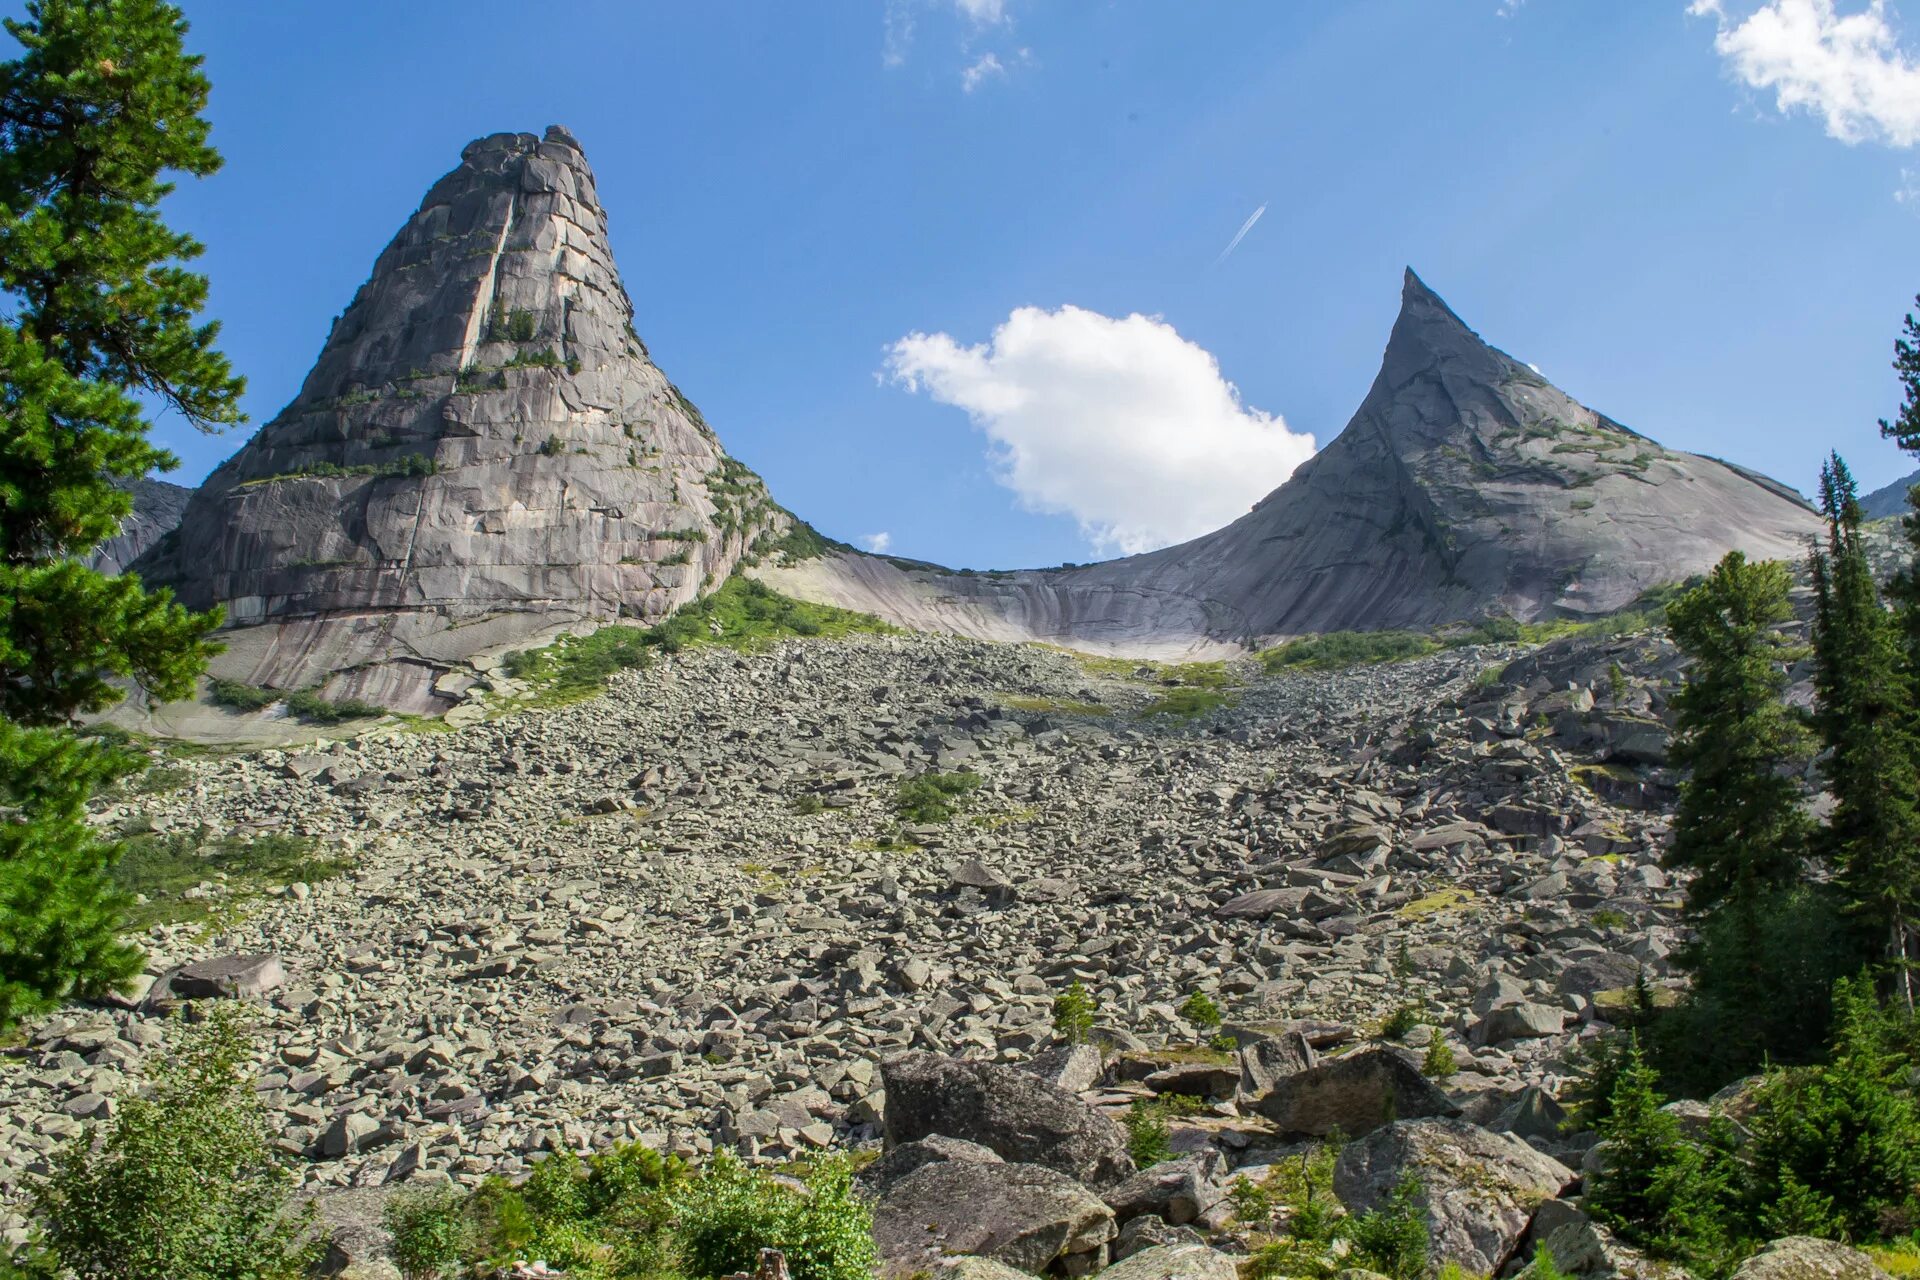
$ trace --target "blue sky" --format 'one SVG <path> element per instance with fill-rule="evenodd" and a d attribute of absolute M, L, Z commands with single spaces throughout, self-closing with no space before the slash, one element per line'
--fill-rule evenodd
<path fill-rule="evenodd" d="M 1048 564 L 1153 544 L 1237 509 L 1346 422 L 1373 377 L 1409 263 L 1474 327 L 1585 402 L 1673 446 L 1727 456 L 1809 488 L 1825 449 L 1840 447 L 1869 488 L 1913 468 L 1874 429 L 1897 403 L 1890 344 L 1920 282 L 1920 198 L 1920 75 L 1900 8 L 1845 0 L 1658 0 L 1616 5 L 1553 0 L 1347 0 L 1337 5 L 1145 0 L 768 0 L 715 5 L 580 0 L 552 13 L 516 3 L 187 2 L 191 48 L 206 55 L 223 172 L 174 196 L 169 216 L 205 240 L 213 306 L 259 422 L 283 407 L 380 249 L 473 136 L 564 123 L 583 141 L 611 219 L 613 244 L 649 350 L 781 501 L 840 539 L 886 534 L 893 553 L 973 566 Z M 200 439 L 164 423 L 193 483 L 245 436 Z M 1264 207 L 1231 255 L 1222 249 Z"/>

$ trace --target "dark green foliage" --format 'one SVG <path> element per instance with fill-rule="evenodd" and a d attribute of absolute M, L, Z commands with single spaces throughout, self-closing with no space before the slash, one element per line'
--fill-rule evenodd
<path fill-rule="evenodd" d="M 1417 1004 L 1401 1004 L 1393 1009 L 1382 1021 L 1379 1033 L 1382 1038 L 1393 1040 L 1401 1040 L 1425 1020 L 1421 1006 Z"/>
<path fill-rule="evenodd" d="M 1807 757 L 1808 737 L 1783 702 L 1789 646 L 1775 628 L 1791 616 L 1787 568 L 1773 562 L 1752 564 L 1738 551 L 1728 553 L 1705 582 L 1669 606 L 1668 618 L 1676 642 L 1692 661 L 1684 688 L 1673 698 L 1678 717 L 1671 751 L 1675 765 L 1690 771 L 1682 790 L 1666 864 L 1695 872 L 1687 897 L 1688 910 L 1696 918 L 1731 900 L 1751 901 L 1799 883 L 1810 833 L 1790 771 Z"/>
<path fill-rule="evenodd" d="M 1589 1179 L 1585 1203 L 1590 1213 L 1657 1257 L 1679 1261 L 1700 1275 L 1723 1275 L 1749 1247 L 1741 1225 L 1731 1131 L 1721 1124 L 1701 1141 L 1684 1136 L 1677 1118 L 1662 1109 L 1656 1074 L 1634 1044 L 1619 1065 L 1606 1116 L 1598 1128 L 1608 1144 L 1603 1168 Z"/>
<path fill-rule="evenodd" d="M 300 1280 L 317 1260 L 324 1243 L 309 1231 L 313 1213 L 287 1211 L 295 1179 L 271 1145 L 246 1064 L 251 1051 L 238 1008 L 224 1005 L 206 1022 L 180 1036 L 174 1050 L 153 1074 L 150 1093 L 126 1095 L 97 1147 L 88 1137 L 76 1140 L 56 1157 L 51 1175 L 31 1187 L 28 1198 L 48 1256 L 81 1278 L 166 1277 L 170 1280 Z"/>
<path fill-rule="evenodd" d="M 1436 1030 L 1425 1051 L 1421 1065 L 1422 1074 L 1432 1079 L 1447 1079 L 1458 1071 L 1457 1057 L 1446 1039 Z"/>
<path fill-rule="evenodd" d="M 1250 1187 L 1244 1180 L 1236 1184 L 1235 1205 L 1240 1222 L 1257 1227 L 1269 1224 L 1276 1211 L 1284 1208 L 1287 1214 L 1276 1238 L 1256 1248 L 1243 1274 L 1246 1280 L 1275 1280 L 1298 1277 L 1308 1280 L 1329 1280 L 1349 1263 L 1333 1249 L 1349 1225 L 1333 1189 L 1333 1174 L 1341 1144 L 1337 1135 L 1297 1156 L 1278 1159 L 1264 1182 Z"/>
<path fill-rule="evenodd" d="M 214 346 L 218 326 L 194 324 L 206 298 L 206 280 L 184 268 L 202 246 L 168 229 L 156 213 L 172 171 L 204 177 L 220 165 L 202 118 L 210 86 L 180 43 L 186 26 L 177 9 L 156 0 L 38 0 L 5 25 L 23 51 L 0 69 L 0 417 L 0 813 L 0 1025 L 73 992 L 97 992 L 138 968 L 132 952 L 115 941 L 118 901 L 106 878 L 112 850 L 92 836 L 82 817 L 87 795 L 126 769 L 106 747 L 74 739 L 54 726 L 119 701 L 121 678 L 162 699 L 187 697 L 209 653 L 218 613 L 192 614 L 130 575 L 109 578 L 85 567 L 79 558 L 115 533 L 132 506 L 124 482 L 176 464 L 148 440 L 143 400 L 207 429 L 239 421 L 240 382 Z"/>
<path fill-rule="evenodd" d="M 256 686 L 232 679 L 214 678 L 208 681 L 209 699 L 216 704 L 242 711 L 258 711 L 277 702 L 285 695 L 280 691 Z"/>
<path fill-rule="evenodd" d="M 930 824 L 948 821 L 964 810 L 967 795 L 981 786 L 983 779 L 976 773 L 963 771 L 950 773 L 928 773 L 900 781 L 896 797 L 896 810 L 903 822 L 914 824 Z"/>
<path fill-rule="evenodd" d="M 1777 891 L 1763 898 L 1729 903 L 1698 923 L 1696 936 L 1681 953 L 1693 982 L 1681 1003 L 1648 1019 L 1646 1044 L 1666 1083 L 1695 1096 L 1705 1094 L 1768 1063 L 1787 1065 L 1817 1061 L 1823 1052 L 1830 1022 L 1832 989 L 1837 976 L 1857 969 L 1867 956 L 1856 927 L 1843 910 L 1842 900 L 1831 884 L 1810 884 Z"/>
<path fill-rule="evenodd" d="M 1221 1025 L 1222 1015 L 1216 1003 L 1203 992 L 1194 992 L 1177 1010 L 1180 1016 L 1202 1032 L 1209 1032 Z"/>
<path fill-rule="evenodd" d="M 128 900 L 109 878 L 117 851 L 87 823 L 87 801 L 93 794 L 139 768 L 139 757 L 94 738 L 82 738 L 64 730 L 28 729 L 0 717 L 0 1029 L 71 996 L 99 996 L 140 971 L 140 952 L 118 940 Z"/>
<path fill-rule="evenodd" d="M 1431 1239 L 1424 1218 L 1424 1190 L 1416 1175 L 1409 1174 L 1378 1208 L 1350 1217 L 1344 1231 L 1352 1244 L 1354 1264 L 1397 1280 L 1419 1280 L 1426 1272 Z"/>
<path fill-rule="evenodd" d="M 1914 1024 L 1903 1013 L 1888 1013 L 1875 999 L 1870 981 L 1841 982 L 1834 992 L 1834 1038 L 1830 1062 L 1822 1067 L 1790 1069 L 1770 1076 L 1761 1093 L 1752 1149 L 1756 1201 L 1769 1205 L 1790 1199 L 1810 1229 L 1864 1240 L 1920 1224 L 1920 1120 L 1909 1076 L 1916 1062 L 1913 1052 Z"/>
<path fill-rule="evenodd" d="M 373 718 L 387 715 L 386 708 L 356 699 L 327 699 L 315 689 L 288 692 L 284 699 L 289 710 L 304 721 L 322 724 L 335 724 L 351 720 Z"/>
<path fill-rule="evenodd" d="M 650 658 L 644 629 L 611 625 L 584 637 L 568 637 L 546 648 L 509 653 L 502 664 L 510 678 L 542 681 L 559 697 L 588 696 L 601 690 L 608 678 L 619 671 L 644 667 Z"/>
<path fill-rule="evenodd" d="M 1821 471 L 1821 506 L 1828 523 L 1827 543 L 1809 558 L 1816 598 L 1813 634 L 1818 728 L 1828 750 L 1820 763 L 1834 803 L 1823 837 L 1823 849 L 1839 872 L 1853 905 L 1881 941 L 1885 958 L 1910 1010 L 1913 1006 L 1912 967 L 1920 941 L 1920 738 L 1915 734 L 1913 675 L 1907 668 L 1897 621 L 1882 605 L 1859 534 L 1861 519 L 1854 482 L 1844 463 L 1834 454 Z"/>
<path fill-rule="evenodd" d="M 1052 1011 L 1055 1032 L 1072 1045 L 1086 1043 L 1091 1037 L 1097 1007 L 1093 998 L 1081 982 L 1075 980 L 1066 991 L 1055 997 Z"/>
<path fill-rule="evenodd" d="M 1152 1098 L 1136 1098 L 1122 1118 L 1122 1123 L 1127 1133 L 1129 1153 L 1137 1167 L 1144 1169 L 1172 1158 L 1168 1121 L 1172 1117 L 1201 1113 L 1207 1107 L 1200 1099 L 1184 1095 L 1160 1095 Z"/>
<path fill-rule="evenodd" d="M 525 350 L 517 352 L 506 361 L 502 368 L 536 367 L 543 368 L 558 368 L 564 363 L 556 351 L 544 348 L 529 351 Z"/>

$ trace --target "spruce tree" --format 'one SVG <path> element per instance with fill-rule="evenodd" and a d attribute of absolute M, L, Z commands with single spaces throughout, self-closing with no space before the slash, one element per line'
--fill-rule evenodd
<path fill-rule="evenodd" d="M 202 246 L 165 226 L 157 211 L 174 171 L 204 177 L 220 165 L 203 118 L 209 84 L 182 45 L 186 25 L 178 9 L 159 0 L 36 0 L 5 26 L 23 52 L 0 68 L 0 290 L 9 305 L 0 329 L 0 1024 L 76 992 L 98 991 L 137 968 L 137 953 L 115 940 L 120 908 L 106 878 L 114 855 L 84 825 L 85 800 L 126 762 L 64 726 L 119 699 L 122 680 L 161 698 L 185 697 L 214 647 L 207 638 L 219 616 L 192 613 L 130 576 L 106 577 L 78 559 L 117 530 L 132 501 L 115 483 L 174 466 L 176 460 L 148 440 L 145 406 L 170 410 L 204 430 L 239 421 L 240 383 L 215 345 L 217 325 L 196 322 L 206 299 L 206 280 L 184 268 Z"/>
<path fill-rule="evenodd" d="M 1788 571 L 1778 562 L 1751 563 L 1738 551 L 1728 553 L 1705 581 L 1669 606 L 1668 620 L 1675 642 L 1692 661 L 1684 687 L 1674 698 L 1677 719 L 1671 758 L 1690 774 L 1682 787 L 1666 864 L 1695 872 L 1685 904 L 1695 920 L 1726 904 L 1752 904 L 1801 882 L 1810 829 L 1792 773 L 1805 758 L 1808 742 L 1805 730 L 1783 702 L 1791 645 L 1776 627 L 1791 617 Z"/>
<path fill-rule="evenodd" d="M 1914 1002 L 1912 969 L 1920 920 L 1920 742 L 1916 742 L 1911 681 L 1896 618 L 1884 607 L 1860 538 L 1861 515 L 1854 480 L 1836 453 L 1821 470 L 1820 506 L 1829 526 L 1825 546 L 1812 552 L 1810 567 L 1815 591 L 1814 646 L 1818 726 L 1826 751 L 1821 765 L 1834 806 L 1822 836 L 1823 848 L 1840 874 L 1852 904 L 1882 940 L 1892 979 L 1909 1011 Z"/>

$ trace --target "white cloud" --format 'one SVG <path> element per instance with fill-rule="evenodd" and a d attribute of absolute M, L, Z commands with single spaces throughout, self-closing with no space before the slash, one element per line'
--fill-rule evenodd
<path fill-rule="evenodd" d="M 1920 65 L 1901 47 L 1885 0 L 1870 0 L 1862 11 L 1841 15 L 1832 0 L 1768 0 L 1742 19 L 1730 18 L 1721 0 L 1692 0 L 1687 12 L 1716 20 L 1715 47 L 1732 74 L 1749 88 L 1772 92 L 1779 112 L 1807 111 L 1822 118 L 1828 135 L 1846 144 L 1878 140 L 1903 149 L 1920 141 Z"/>
<path fill-rule="evenodd" d="M 1312 436 L 1291 432 L 1281 418 L 1244 405 L 1212 355 L 1159 318 L 1134 314 L 1118 319 L 1070 305 L 1051 311 L 1029 306 L 1015 310 L 984 345 L 964 346 L 945 333 L 911 333 L 888 348 L 885 372 L 898 384 L 964 410 L 989 439 L 996 477 L 1030 511 L 1073 516 L 1096 551 L 1138 552 L 1190 539 L 1230 522 L 1286 479 L 1315 450 Z"/>
<path fill-rule="evenodd" d="M 970 93 L 977 89 L 981 83 L 989 77 L 1003 75 L 1006 69 L 994 53 L 987 52 L 963 70 L 961 75 L 963 91 Z"/>
<path fill-rule="evenodd" d="M 1894 190 L 1894 197 L 1897 203 L 1920 208 L 1920 170 L 1903 167 L 1900 172 L 1900 185 Z"/>
<path fill-rule="evenodd" d="M 955 6 L 961 14 L 979 25 L 992 25 L 1000 23 L 1005 17 L 1005 0 L 954 0 Z"/>
<path fill-rule="evenodd" d="M 878 555 L 886 553 L 891 547 L 891 533 L 886 531 L 863 535 L 861 540 L 868 552 Z"/>

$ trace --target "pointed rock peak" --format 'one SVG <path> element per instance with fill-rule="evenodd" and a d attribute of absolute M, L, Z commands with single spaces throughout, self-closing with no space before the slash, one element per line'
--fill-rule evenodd
<path fill-rule="evenodd" d="M 1401 308 L 1394 324 L 1382 369 L 1395 385 L 1408 375 L 1441 362 L 1468 361 L 1484 376 L 1498 379 L 1514 361 L 1488 345 L 1410 267 L 1405 270 Z"/>

